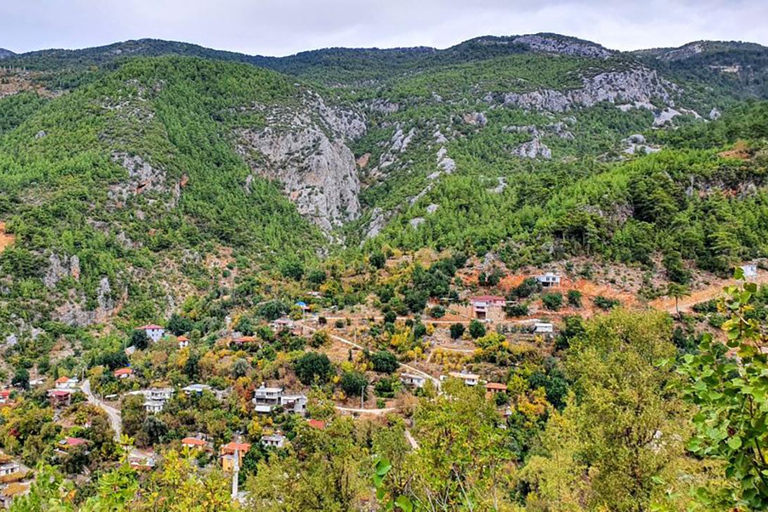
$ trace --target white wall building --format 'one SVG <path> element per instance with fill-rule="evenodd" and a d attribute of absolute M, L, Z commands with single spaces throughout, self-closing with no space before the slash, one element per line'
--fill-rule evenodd
<path fill-rule="evenodd" d="M 164 328 L 160 326 L 153 324 L 142 326 L 136 329 L 145 331 L 149 339 L 154 342 L 158 342 L 163 336 L 165 332 Z"/>

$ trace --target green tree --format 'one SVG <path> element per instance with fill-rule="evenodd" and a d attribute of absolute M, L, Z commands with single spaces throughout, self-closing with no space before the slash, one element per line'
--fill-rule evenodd
<path fill-rule="evenodd" d="M 669 283 L 665 294 L 669 297 L 674 298 L 675 302 L 675 308 L 677 316 L 680 318 L 679 304 L 679 300 L 685 297 L 690 296 L 690 289 L 686 286 L 676 283 Z"/>
<path fill-rule="evenodd" d="M 754 315 L 754 297 L 758 290 L 754 283 L 745 283 L 741 286 L 728 286 L 722 306 L 724 310 L 730 312 L 730 318 L 721 326 L 727 336 L 727 346 L 738 358 L 726 354 L 726 349 L 707 332 L 703 337 L 698 354 L 685 354 L 681 372 L 687 379 L 688 385 L 685 389 L 685 397 L 698 407 L 699 411 L 693 418 L 697 433 L 687 445 L 696 456 L 724 461 L 727 476 L 738 485 L 734 496 L 721 496 L 717 503 L 704 492 L 698 493 L 706 506 L 722 505 L 732 509 L 764 510 L 768 508 L 768 460 L 765 453 L 768 440 L 768 356 L 761 351 L 768 341 L 762 324 Z M 735 277 L 743 279 L 743 271 L 738 269 Z"/>
<path fill-rule="evenodd" d="M 149 338 L 146 332 L 147 331 L 136 329 L 131 334 L 130 344 L 138 350 L 145 350 L 149 345 Z"/>
<path fill-rule="evenodd" d="M 567 298 L 569 305 L 575 308 L 581 308 L 582 304 L 582 293 L 577 290 L 573 289 L 568 291 Z"/>
<path fill-rule="evenodd" d="M 477 339 L 483 337 L 486 333 L 486 329 L 483 323 L 477 320 L 471 320 L 469 327 L 469 331 L 470 335 L 473 339 Z"/>
<path fill-rule="evenodd" d="M 371 356 L 371 361 L 373 364 L 373 371 L 391 374 L 400 366 L 395 355 L 386 350 L 382 350 L 375 353 Z"/>
<path fill-rule="evenodd" d="M 542 296 L 542 301 L 545 308 L 550 310 L 555 311 L 559 310 L 562 306 L 563 302 L 563 298 L 562 294 L 558 292 L 548 293 Z"/>
<path fill-rule="evenodd" d="M 362 393 L 364 397 L 367 393 L 366 390 L 369 382 L 363 373 L 355 371 L 344 372 L 341 378 L 340 385 L 342 389 L 349 397 L 358 396 Z"/>
<path fill-rule="evenodd" d="M 460 323 L 455 323 L 450 325 L 450 335 L 452 339 L 457 339 L 461 338 L 465 331 L 464 325 Z"/>
<path fill-rule="evenodd" d="M 327 382 L 333 372 L 333 367 L 330 361 L 326 355 L 314 352 L 308 352 L 295 361 L 294 366 L 294 371 L 301 382 L 306 385 L 310 385 L 314 383 L 323 384 Z"/>

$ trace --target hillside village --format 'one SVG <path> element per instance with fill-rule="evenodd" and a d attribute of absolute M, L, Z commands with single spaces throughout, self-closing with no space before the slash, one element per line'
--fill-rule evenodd
<path fill-rule="evenodd" d="M 149 324 L 130 327 L 115 352 L 103 353 L 98 361 L 87 364 L 65 353 L 50 353 L 51 373 L 16 374 L 0 393 L 0 405 L 7 422 L 17 409 L 51 411 L 33 430 L 38 432 L 41 452 L 59 461 L 71 474 L 124 460 L 135 470 L 152 473 L 170 448 L 192 457 L 199 470 L 220 469 L 231 482 L 232 500 L 245 503 L 249 494 L 240 487 L 259 461 L 288 447 L 306 429 L 323 430 L 343 415 L 386 424 L 397 418 L 405 419 L 404 435 L 410 444 L 418 446 L 408 430 L 416 400 L 441 395 L 444 383 L 454 381 L 465 387 L 479 388 L 497 413 L 496 428 L 507 429 L 522 421 L 530 421 L 565 401 L 568 387 L 556 358 L 583 329 L 583 321 L 617 307 L 643 308 L 656 307 L 680 315 L 681 310 L 660 299 L 648 302 L 616 284 L 600 285 L 572 271 L 549 270 L 530 275 L 507 275 L 495 263 L 488 273 L 479 259 L 457 269 L 447 297 L 430 297 L 419 312 L 398 311 L 383 304 L 381 295 L 360 306 L 330 308 L 322 291 L 308 290 L 287 311 L 277 308 L 258 319 L 233 310 L 226 318 L 225 328 L 203 339 L 188 319 L 174 313 L 165 325 Z M 40 455 L 26 452 L 4 456 L 0 473 L 0 499 L 7 508 L 16 496 L 26 494 L 36 474 L 24 463 L 34 465 Z M 711 275 L 712 283 L 700 284 L 697 299 L 701 304 L 717 296 L 726 282 Z M 507 387 L 532 372 L 540 380 L 527 394 L 510 396 Z M 740 267 L 747 280 L 763 282 L 767 273 L 761 265 L 747 264 Z M 708 310 L 686 307 L 692 321 L 716 326 Z M 393 272 L 390 265 L 377 272 Z"/>
<path fill-rule="evenodd" d="M 278 512 L 480 511 L 517 512 L 759 511 L 768 509 L 768 465 L 760 448 L 768 443 L 768 121 L 768 48 L 753 43 L 709 42 L 624 53 L 573 37 L 542 33 L 472 39 L 448 48 L 326 49 L 277 58 L 221 51 L 184 43 L 146 39 L 78 50 L 0 51 L 0 505 L 15 511 Z"/>

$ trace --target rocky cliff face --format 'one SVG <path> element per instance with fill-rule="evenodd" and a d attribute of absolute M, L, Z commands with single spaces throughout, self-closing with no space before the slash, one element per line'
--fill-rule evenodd
<path fill-rule="evenodd" d="M 268 126 L 261 130 L 246 129 L 237 131 L 238 150 L 244 157 L 256 175 L 279 181 L 283 186 L 288 197 L 297 205 L 299 212 L 327 232 L 360 216 L 359 190 L 360 186 L 354 155 L 345 142 L 362 136 L 366 129 L 363 116 L 354 111 L 330 107 L 317 95 L 307 94 L 300 109 L 280 107 L 268 108 L 261 106 L 252 107 L 266 115 Z M 247 190 L 250 181 L 245 184 Z"/>
<path fill-rule="evenodd" d="M 566 37 L 543 34 L 533 34 L 531 35 L 525 35 L 513 38 L 515 43 L 527 45 L 533 51 L 562 54 L 585 57 L 602 58 L 607 58 L 615 53 L 595 43 Z"/>
<path fill-rule="evenodd" d="M 1 48 L 0 49 L 0 59 L 7 58 L 15 55 L 15 53 L 9 50 L 8 50 Z"/>
<path fill-rule="evenodd" d="M 635 103 L 650 104 L 655 100 L 667 105 L 674 105 L 673 95 L 679 90 L 676 85 L 658 76 L 657 71 L 642 67 L 639 67 L 624 71 L 607 72 L 583 79 L 583 84 L 581 88 L 565 91 L 546 89 L 523 93 L 508 93 L 503 95 L 502 101 L 504 105 L 514 106 L 528 110 L 536 110 L 554 112 L 563 112 L 577 106 L 590 107 L 602 102 L 617 103 Z M 495 101 L 494 96 L 488 95 L 485 100 Z"/>

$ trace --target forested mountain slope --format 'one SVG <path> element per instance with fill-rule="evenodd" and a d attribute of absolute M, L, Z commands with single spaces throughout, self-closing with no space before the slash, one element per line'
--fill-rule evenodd
<path fill-rule="evenodd" d="M 254 57 L 158 40 L 132 41 L 89 50 L 48 50 L 4 58 L 7 92 L 0 102 L 0 216 L 8 247 L 2 253 L 8 333 L 50 320 L 79 325 L 108 320 L 113 314 L 150 319 L 165 315 L 189 292 L 221 279 L 258 274 L 263 263 L 312 262 L 331 253 L 352 261 L 384 248 L 452 248 L 479 255 L 492 249 L 512 268 L 590 254 L 625 263 L 649 265 L 658 257 L 692 260 L 704 269 L 725 272 L 733 262 L 763 254 L 763 144 L 760 133 L 726 134 L 704 149 L 674 135 L 694 130 L 716 133 L 727 121 L 712 121 L 744 95 L 761 95 L 761 88 L 735 82 L 713 88 L 703 77 L 669 65 L 708 55 L 752 55 L 763 47 L 706 45 L 707 51 L 658 50 L 635 56 L 612 51 L 594 43 L 552 34 L 522 36 L 478 38 L 445 50 L 422 48 L 384 50 L 328 49 L 282 58 Z M 717 155 L 742 136 L 750 141 L 738 158 Z M 765 108 L 757 105 L 738 112 L 760 117 Z M 216 274 L 226 265 L 228 277 Z"/>

